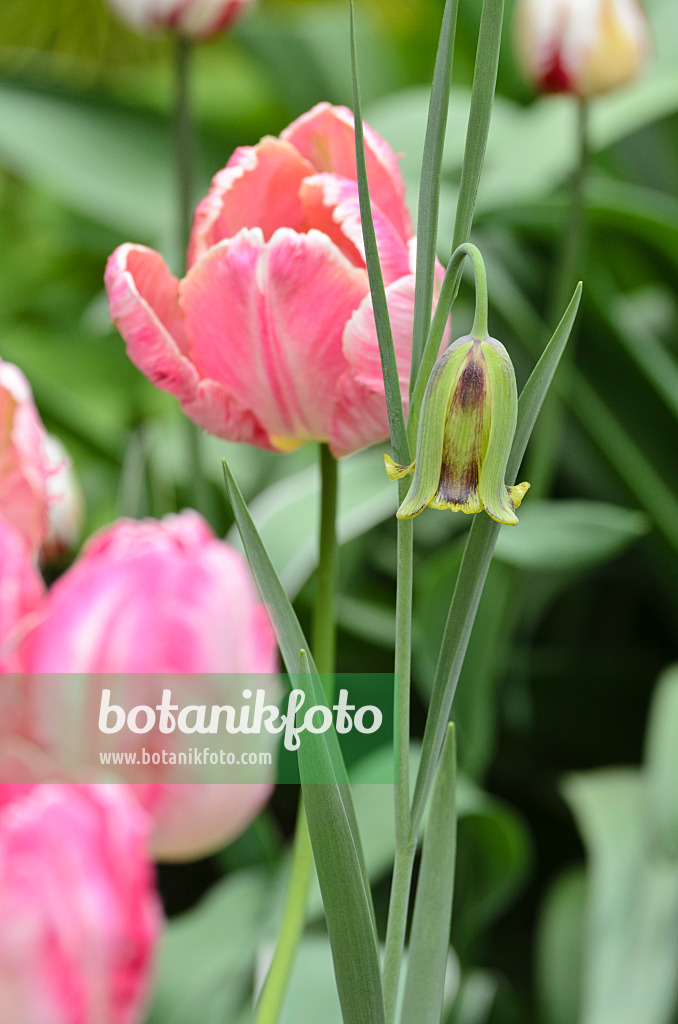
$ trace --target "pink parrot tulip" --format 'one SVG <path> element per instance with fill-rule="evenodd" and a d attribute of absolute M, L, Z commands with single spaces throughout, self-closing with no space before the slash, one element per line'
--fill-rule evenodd
<path fill-rule="evenodd" d="M 0 805 L 0 1019 L 10 1024 L 141 1024 L 151 979 L 155 947 L 161 930 L 161 909 L 154 887 L 154 873 L 146 849 L 148 819 L 124 787 L 40 785 Z"/>
<path fill-rule="evenodd" d="M 0 360 L 0 517 L 10 521 L 23 534 L 31 548 L 37 551 L 46 535 L 48 526 L 48 479 L 51 467 L 46 448 L 47 436 L 35 406 L 30 386 L 22 372 L 13 364 Z"/>
<path fill-rule="evenodd" d="M 44 602 L 41 617 L 22 647 L 27 670 L 31 673 L 31 740 L 53 758 L 54 774 L 77 781 L 101 778 L 100 750 L 130 749 L 130 734 L 103 737 L 98 729 L 100 694 L 98 674 L 118 675 L 112 682 L 114 699 L 128 707 L 142 704 L 155 705 L 160 697 L 158 678 L 170 678 L 168 685 L 194 692 L 209 682 L 208 674 L 255 673 L 273 701 L 278 699 L 277 656 L 273 632 L 243 556 L 215 537 L 199 514 L 188 511 L 159 521 L 120 521 L 93 537 L 75 564 L 53 585 Z M 160 767 L 149 784 L 149 772 L 126 766 L 116 776 L 134 784 L 132 791 L 153 816 L 152 851 L 161 859 L 183 859 L 205 854 L 238 835 L 253 820 L 270 793 L 272 768 L 264 773 L 264 781 L 249 784 L 215 784 L 198 781 L 206 776 L 199 771 L 189 775 L 197 783 L 172 785 L 178 770 Z M 264 738 L 248 737 L 248 751 L 255 751 L 254 742 L 274 744 L 268 733 Z M 67 673 L 60 686 L 50 673 Z M 168 737 L 166 746 L 187 738 Z M 225 703 L 198 697 L 197 703 Z"/>
<path fill-rule="evenodd" d="M 208 38 L 227 28 L 253 5 L 253 0 L 108 0 L 109 5 L 119 17 L 133 28 L 140 31 L 151 31 L 161 29 L 167 29 L 188 38 L 197 39 Z"/>
<path fill-rule="evenodd" d="M 353 117 L 346 108 L 321 103 L 284 130 L 279 138 L 266 137 L 256 146 L 237 149 L 196 210 L 189 250 L 189 271 L 181 281 L 172 275 L 159 254 L 141 245 L 123 244 L 110 258 L 105 276 L 111 316 L 123 337 L 131 360 L 156 386 L 175 395 L 187 415 L 213 435 L 270 449 L 290 450 L 309 440 L 328 442 L 334 455 L 343 456 L 387 437 L 388 427 L 379 353 L 364 255 L 356 175 Z M 387 143 L 366 125 L 365 140 L 374 219 L 392 323 L 403 397 L 407 400 L 414 298 L 414 241 L 397 160 Z"/>

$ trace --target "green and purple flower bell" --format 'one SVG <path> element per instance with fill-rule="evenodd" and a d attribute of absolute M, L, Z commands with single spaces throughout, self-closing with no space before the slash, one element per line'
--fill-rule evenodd
<path fill-rule="evenodd" d="M 529 487 L 527 482 L 512 487 L 505 484 L 506 468 L 516 428 L 518 399 L 514 369 L 507 352 L 500 342 L 488 336 L 480 338 L 465 336 L 453 343 L 436 362 L 428 382 L 422 404 L 417 438 L 415 462 L 403 467 L 385 455 L 387 473 L 393 481 L 413 472 L 413 482 L 397 513 L 399 520 L 417 516 L 426 506 L 471 514 L 484 510 L 498 523 L 512 525 L 519 523 L 515 513 Z"/>

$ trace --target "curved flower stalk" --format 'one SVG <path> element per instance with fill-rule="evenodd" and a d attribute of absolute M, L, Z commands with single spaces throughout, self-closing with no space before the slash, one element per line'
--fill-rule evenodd
<path fill-rule="evenodd" d="M 208 38 L 229 27 L 253 5 L 253 0 L 107 0 L 110 6 L 119 17 L 134 29 L 147 32 L 162 29 L 170 30 L 188 39 L 201 39 Z"/>
<path fill-rule="evenodd" d="M 398 466 L 385 455 L 388 476 L 395 480 L 414 472 L 414 480 L 397 513 L 398 518 L 407 519 L 417 515 L 426 507 L 472 514 L 485 510 L 498 524 L 515 525 L 518 521 L 515 512 L 529 487 L 528 483 L 507 487 L 504 481 L 517 421 L 517 390 L 513 366 L 504 346 L 497 339 L 466 336 L 454 342 L 436 363 L 428 383 L 421 410 L 415 460 L 410 466 Z"/>
<path fill-rule="evenodd" d="M 17 1024 L 138 1024 L 143 1018 L 162 916 L 146 845 L 148 828 L 146 817 L 123 786 L 66 786 L 53 784 L 35 787 L 28 792 L 13 792 L 13 799 L 0 808 L 0 1019 Z"/>
<path fill-rule="evenodd" d="M 615 90 L 631 82 L 641 74 L 650 52 L 650 34 L 646 16 L 638 0 L 523 0 L 516 9 L 515 36 L 518 59 L 527 78 L 540 92 L 570 92 L 584 99 Z"/>
<path fill-rule="evenodd" d="M 258 673 L 272 700 L 278 696 L 276 648 L 273 633 L 243 557 L 216 537 L 197 513 L 186 512 L 160 521 L 119 521 L 92 538 L 75 564 L 53 585 L 42 605 L 39 619 L 21 647 L 22 664 L 30 675 L 27 739 L 50 758 L 55 776 L 80 782 L 101 778 L 99 754 L 103 739 L 97 728 L 99 701 L 88 700 L 87 678 L 100 672 L 112 676 L 113 701 L 129 706 L 158 703 L 147 699 L 148 693 L 157 694 L 157 673 L 171 681 L 166 684 L 193 694 L 204 683 L 199 674 Z M 153 817 L 152 850 L 161 859 L 188 859 L 218 848 L 246 828 L 271 793 L 270 782 L 231 785 L 200 781 L 206 777 L 198 768 L 189 776 L 197 782 L 176 786 L 176 769 L 160 767 L 150 783 L 148 770 L 126 766 L 116 778 L 135 783 L 132 790 Z M 106 749 L 115 749 L 119 740 L 127 751 L 131 738 L 114 735 Z"/>
<path fill-rule="evenodd" d="M 180 282 L 170 273 L 160 255 L 140 245 L 123 245 L 112 254 L 105 274 L 111 317 L 125 340 L 130 358 L 157 386 L 175 395 L 190 418 L 214 435 L 275 450 L 288 451 L 310 440 L 328 443 L 334 456 L 345 456 L 389 435 L 383 381 L 363 246 L 356 175 L 353 117 L 347 109 L 322 103 L 293 123 L 277 138 L 266 137 L 257 146 L 238 148 L 197 209 L 190 239 L 187 275 Z M 396 158 L 382 138 L 366 127 L 367 162 L 378 243 L 383 266 L 403 397 L 407 401 L 413 316 L 415 245 Z"/>

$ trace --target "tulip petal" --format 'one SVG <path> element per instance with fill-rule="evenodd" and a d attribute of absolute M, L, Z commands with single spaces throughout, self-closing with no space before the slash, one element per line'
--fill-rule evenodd
<path fill-rule="evenodd" d="M 336 174 L 322 174 L 306 179 L 301 187 L 300 196 L 309 224 L 325 233 L 355 265 L 365 266 L 365 254 L 357 183 Z M 399 234 L 381 210 L 373 203 L 372 212 L 382 272 L 386 286 L 410 272 L 409 251 Z"/>
<path fill-rule="evenodd" d="M 191 341 L 191 355 L 199 374 L 218 381 L 262 422 L 271 438 L 306 440 L 329 440 L 333 395 L 347 364 L 340 345 L 344 325 L 368 290 L 367 272 L 353 268 L 328 238 L 313 229 L 307 235 L 280 228 L 267 244 L 260 229 L 246 230 L 214 247 L 194 266 L 182 283 L 181 300 Z"/>
<path fill-rule="evenodd" d="M 207 195 L 197 207 L 190 239 L 188 263 L 191 267 L 211 247 L 221 241 L 234 236 L 243 228 L 260 227 L 267 241 L 280 226 L 302 231 L 308 227 L 299 197 L 299 190 L 303 179 L 314 174 L 314 167 L 297 152 L 290 143 L 266 136 L 256 147 L 238 147 L 224 169 L 216 174 Z"/>
<path fill-rule="evenodd" d="M 370 390 L 383 393 L 383 376 L 371 295 L 367 295 L 346 326 L 343 339 L 344 352 L 354 378 Z M 410 371 L 415 287 L 414 275 L 408 274 L 386 287 L 386 293 L 399 377 L 403 399 L 407 402 Z"/>
<path fill-rule="evenodd" d="M 347 178 L 357 181 L 353 114 L 348 108 L 323 102 L 317 105 L 295 121 L 281 133 L 280 138 L 291 143 L 320 172 L 335 173 Z M 364 126 L 367 172 L 372 201 L 380 208 L 406 242 L 412 235 L 411 222 L 404 198 L 405 191 L 397 159 L 387 142 L 366 124 Z"/>
<path fill-rule="evenodd" d="M 188 355 L 189 343 L 183 318 L 178 302 L 179 282 L 170 272 L 159 254 L 143 246 L 123 245 L 114 252 L 108 262 L 105 278 L 111 318 L 125 341 L 130 359 L 157 387 L 174 395 L 187 415 L 205 429 L 217 436 L 270 448 L 271 444 L 265 431 L 250 411 L 242 407 L 219 382 L 200 378 Z"/>

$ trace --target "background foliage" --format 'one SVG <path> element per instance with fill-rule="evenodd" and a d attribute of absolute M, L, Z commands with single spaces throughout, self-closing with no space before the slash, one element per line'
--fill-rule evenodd
<path fill-rule="evenodd" d="M 585 286 L 574 362 L 560 374 L 565 416 L 553 443 L 556 468 L 550 493 L 523 505 L 520 527 L 502 532 L 455 703 L 460 769 L 460 821 L 448 1011 L 454 1023 L 675 1024 L 678 982 L 677 687 L 675 668 L 678 610 L 678 13 L 674 0 L 648 0 L 657 51 L 643 83 L 595 104 Z M 101 280 L 107 254 L 125 239 L 152 244 L 178 266 L 169 120 L 173 99 L 167 40 L 141 41 L 115 23 L 98 0 L 4 0 L 0 14 L 0 354 L 27 372 L 46 424 L 68 444 L 87 500 L 87 534 L 118 515 L 160 515 L 192 503 L 194 471 L 186 427 L 173 400 L 155 390 L 127 361 L 122 343 L 109 325 Z M 566 183 L 575 161 L 575 108 L 565 97 L 533 101 L 511 63 L 509 3 L 506 42 L 474 237 L 486 256 L 490 278 L 491 330 L 510 350 L 522 383 L 541 344 L 566 210 Z M 163 952 L 152 1024 L 235 1021 L 245 1009 L 280 914 L 295 793 L 282 786 L 268 811 L 238 843 L 206 863 L 161 871 L 161 887 L 172 922 Z M 263 0 L 257 15 L 196 54 L 194 96 L 201 128 L 202 191 L 236 146 L 277 132 L 320 99 L 351 105 L 347 4 L 313 0 Z M 339 670 L 387 671 L 391 668 L 395 556 L 394 491 L 384 477 L 378 450 L 342 464 Z M 441 4 L 436 0 L 366 0 L 358 6 L 365 116 L 400 151 L 413 214 Z M 281 457 L 201 438 L 201 454 L 213 524 L 223 535 L 233 527 L 219 474 L 225 450 L 276 565 L 303 618 L 309 611 L 317 489 L 312 450 Z M 419 733 L 467 521 L 426 512 L 417 528 L 414 727 Z M 480 5 L 462 2 L 441 211 L 441 257 L 448 258 Z M 284 1020 L 295 1023 L 340 1019 L 317 892 Z M 354 791 L 379 912 L 385 904 L 392 856 L 392 803 L 384 787 L 364 785 Z M 470 324 L 470 290 L 454 312 L 460 335 Z M 361 764 L 357 776 L 370 780 L 370 764 Z"/>

